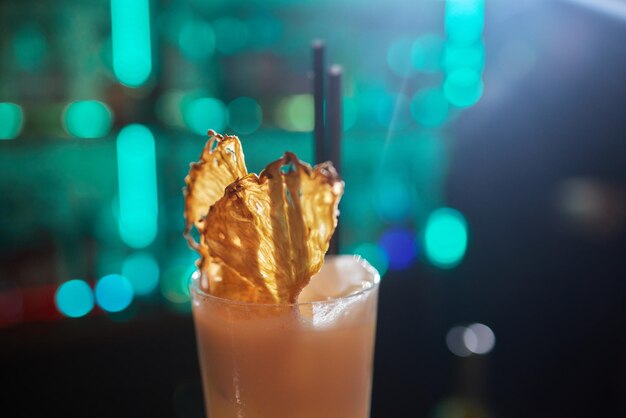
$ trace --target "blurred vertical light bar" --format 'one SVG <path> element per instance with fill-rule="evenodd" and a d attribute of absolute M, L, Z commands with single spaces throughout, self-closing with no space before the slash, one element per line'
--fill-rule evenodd
<path fill-rule="evenodd" d="M 3 103 L 0 103 L 0 140 L 7 140 L 16 138 L 21 132 L 23 124 L 23 110 L 19 105 L 12 103 L 7 102 Z"/>
<path fill-rule="evenodd" d="M 481 74 L 484 63 L 484 47 L 481 41 L 484 25 L 484 18 L 485 4 L 484 0 L 446 0 L 445 15 L 445 29 L 447 37 L 446 47 L 444 53 L 444 66 L 446 73 L 446 78 L 444 84 L 444 94 L 449 103 L 458 107 L 466 107 L 471 106 L 478 102 L 483 92 L 483 85 Z"/>
<path fill-rule="evenodd" d="M 113 62 L 114 72 L 117 78 L 121 83 L 130 87 L 138 87 L 145 83 L 150 75 L 152 67 L 150 32 L 149 0 L 111 0 L 112 39 L 113 49 Z"/>
<path fill-rule="evenodd" d="M 445 28 L 448 39 L 458 45 L 470 45 L 480 40 L 483 31 L 484 21 L 484 0 L 446 0 L 445 13 Z"/>
<path fill-rule="evenodd" d="M 119 229 L 122 240 L 132 248 L 143 248 L 152 243 L 156 236 L 157 230 L 158 203 L 157 198 L 155 143 L 153 135 L 149 129 L 142 125 L 134 124 L 122 129 L 117 138 L 117 149 L 120 211 L 119 218 Z"/>

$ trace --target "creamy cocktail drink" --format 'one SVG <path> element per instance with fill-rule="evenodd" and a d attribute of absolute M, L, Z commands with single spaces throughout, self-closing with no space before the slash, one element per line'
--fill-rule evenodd
<path fill-rule="evenodd" d="M 191 283 L 191 293 L 207 414 L 211 418 L 367 418 L 369 411 L 379 275 L 365 260 L 354 256 L 332 256 L 324 258 L 337 223 L 338 205 L 344 186 L 330 162 L 311 167 L 290 153 L 269 164 L 259 175 L 247 173 L 240 142 L 236 137 L 219 135 L 209 130 L 210 137 L 199 162 L 192 164 L 186 180 L 185 198 L 186 238 L 201 257 Z M 195 240 L 191 234 L 194 227 L 200 238 Z"/>
<path fill-rule="evenodd" d="M 199 289 L 197 276 L 192 282 L 192 301 L 207 413 L 208 418 L 367 418 L 369 413 L 379 274 L 364 261 L 351 256 L 328 257 L 320 273 L 311 279 L 311 285 L 304 290 L 296 304 L 278 305 L 267 305 L 236 302 L 208 295 Z"/>

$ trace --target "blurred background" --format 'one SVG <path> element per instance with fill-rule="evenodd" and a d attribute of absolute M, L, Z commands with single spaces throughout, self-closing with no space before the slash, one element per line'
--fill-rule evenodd
<path fill-rule="evenodd" d="M 340 252 L 365 255 L 382 273 L 371 417 L 489 418 L 498 417 L 626 417 L 626 2 L 619 0 L 572 1 L 456 0 L 339 0 L 297 1 L 285 0 L 4 0 L 0 2 L 0 366 L 3 382 L 0 398 L 12 415 L 201 417 L 203 405 L 187 284 L 196 257 L 183 240 L 182 189 L 189 162 L 198 160 L 209 128 L 241 136 L 249 169 L 254 172 L 289 149 L 308 162 L 314 160 L 311 40 L 324 39 L 327 46 L 328 62 L 344 66 L 342 172 L 347 188 L 341 204 Z"/>

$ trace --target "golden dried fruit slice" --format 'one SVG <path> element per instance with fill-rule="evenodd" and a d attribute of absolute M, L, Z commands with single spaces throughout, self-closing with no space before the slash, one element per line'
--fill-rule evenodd
<path fill-rule="evenodd" d="M 208 134 L 210 138 L 206 144 L 199 162 L 191 163 L 189 173 L 185 179 L 186 186 L 184 190 L 185 202 L 185 235 L 191 246 L 197 249 L 199 244 L 194 241 L 190 234 L 193 224 L 201 235 L 205 227 L 205 217 L 211 206 L 224 195 L 225 188 L 236 180 L 247 175 L 247 170 L 240 140 L 235 136 L 222 136 L 209 129 Z"/>
<path fill-rule="evenodd" d="M 259 176 L 252 174 L 237 180 L 226 188 L 224 196 L 212 205 L 206 217 L 202 234 L 210 259 L 202 263 L 209 278 L 211 293 L 227 298 L 251 302 L 294 303 L 301 290 L 320 269 L 331 238 L 337 224 L 338 206 L 344 187 L 331 163 L 324 163 L 313 167 L 301 162 L 293 153 L 286 153 L 283 157 L 269 164 Z"/>

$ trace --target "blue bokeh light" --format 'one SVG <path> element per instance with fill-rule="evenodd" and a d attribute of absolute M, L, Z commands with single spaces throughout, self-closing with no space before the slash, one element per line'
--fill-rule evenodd
<path fill-rule="evenodd" d="M 55 303 L 59 311 L 64 315 L 70 317 L 81 317 L 89 313 L 94 308 L 94 297 L 93 292 L 89 285 L 84 281 L 79 279 L 73 279 L 75 280 L 70 280 L 60 285 L 55 294 Z"/>
<path fill-rule="evenodd" d="M 416 259 L 417 253 L 417 245 L 412 232 L 405 229 L 395 228 L 387 231 L 382 235 L 379 241 L 379 245 L 386 252 L 389 262 L 389 268 L 393 270 L 401 270 L 407 268 L 413 264 Z"/>
<path fill-rule="evenodd" d="M 97 304 L 104 310 L 110 312 L 118 312 L 123 310 L 129 306 L 133 299 L 134 295 L 133 287 L 131 283 L 126 277 L 116 274 L 111 274 L 101 278 L 97 283 L 95 289 L 95 295 Z"/>

